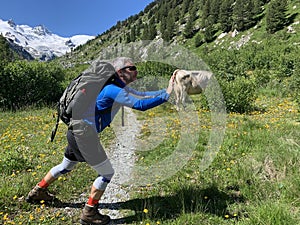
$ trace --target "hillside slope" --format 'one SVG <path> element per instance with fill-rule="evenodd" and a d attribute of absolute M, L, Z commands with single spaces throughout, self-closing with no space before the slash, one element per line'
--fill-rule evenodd
<path fill-rule="evenodd" d="M 211 1 L 203 0 L 159 0 L 150 4 L 140 13 L 120 22 L 93 40 L 58 59 L 65 67 L 72 67 L 82 64 L 87 64 L 91 61 L 99 58 L 109 59 L 120 55 L 132 57 L 135 61 L 155 61 L 185 69 L 210 69 L 217 77 L 222 89 L 228 111 L 245 112 L 253 109 L 253 104 L 258 93 L 262 91 L 274 95 L 292 97 L 300 106 L 300 96 L 298 89 L 300 82 L 300 65 L 299 61 L 300 43 L 300 2 L 295 0 L 266 0 L 262 1 L 256 0 L 223 0 L 215 0 Z M 148 69 L 143 70 L 139 69 L 141 75 L 150 73 Z M 165 72 L 156 69 L 161 75 Z M 149 52 L 155 56 L 149 58 Z"/>
<path fill-rule="evenodd" d="M 112 46 L 137 42 L 143 40 L 150 40 L 157 41 L 162 39 L 166 42 L 180 45 L 196 52 L 201 56 L 207 55 L 208 51 L 212 51 L 220 49 L 228 50 L 239 49 L 244 45 L 254 42 L 258 44 L 265 43 L 271 38 L 285 35 L 283 42 L 287 45 L 298 45 L 300 28 L 299 21 L 300 4 L 296 1 L 288 1 L 284 11 L 282 13 L 285 17 L 285 22 L 274 32 L 270 33 L 267 26 L 269 1 L 259 1 L 254 0 L 248 1 L 240 0 L 235 3 L 231 0 L 222 1 L 218 0 L 211 1 L 199 0 L 173 0 L 169 1 L 161 0 L 149 4 L 143 11 L 136 15 L 131 16 L 123 21 L 119 21 L 116 25 L 93 40 L 58 59 L 66 65 L 88 62 L 99 57 L 100 52 Z M 246 13 L 252 5 L 252 15 L 247 15 Z M 251 22 L 241 24 L 240 23 L 248 18 Z M 221 15 L 228 15 L 227 21 Z M 238 2 L 241 6 L 241 10 L 238 7 Z M 242 10 L 241 15 L 237 14 Z M 246 5 L 242 5 L 244 1 Z M 218 15 L 214 14 L 217 11 Z"/>

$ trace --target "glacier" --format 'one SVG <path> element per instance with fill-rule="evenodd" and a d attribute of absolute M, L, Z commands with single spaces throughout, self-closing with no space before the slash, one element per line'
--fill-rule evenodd
<path fill-rule="evenodd" d="M 48 61 L 56 57 L 62 56 L 78 46 L 86 43 L 86 42 L 95 38 L 95 36 L 85 35 L 77 35 L 70 37 L 62 37 L 49 31 L 44 25 L 40 25 L 33 27 L 26 25 L 19 25 L 15 24 L 13 20 L 5 21 L 0 18 L 0 34 L 8 40 L 11 44 L 15 45 L 20 46 L 25 50 L 35 59 L 44 61 Z"/>

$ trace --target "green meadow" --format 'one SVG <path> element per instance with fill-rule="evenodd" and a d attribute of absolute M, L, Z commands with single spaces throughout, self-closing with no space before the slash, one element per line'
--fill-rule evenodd
<path fill-rule="evenodd" d="M 197 98 L 193 98 L 195 103 L 200 127 L 198 141 L 186 165 L 175 174 L 165 179 L 160 178 L 146 186 L 133 186 L 130 191 L 130 200 L 119 203 L 120 210 L 129 210 L 124 215 L 123 223 L 151 225 L 158 224 L 204 224 L 279 225 L 300 224 L 300 180 L 299 176 L 300 136 L 299 112 L 291 99 L 260 95 L 255 102 L 257 110 L 247 114 L 227 113 L 225 135 L 219 150 L 209 167 L 204 170 L 199 170 L 199 165 L 208 146 L 208 139 L 212 129 L 211 112 L 198 107 L 199 102 Z M 46 108 L 30 109 L 14 112 L 1 112 L 0 121 L 0 172 L 0 224 L 73 224 L 78 222 L 83 202 L 78 202 L 82 193 L 88 192 L 93 179 L 97 175 L 85 164 L 79 164 L 75 170 L 62 177 L 48 188 L 62 202 L 58 204 L 29 204 L 24 200 L 28 192 L 50 168 L 61 161 L 66 142 L 65 137 L 66 126 L 61 123 L 54 143 L 49 142 L 49 136 L 55 121 L 55 110 Z M 185 122 L 173 116 L 177 112 L 170 103 L 148 111 L 137 113 L 139 120 L 144 122 L 139 139 L 147 139 L 151 134 L 151 124 L 162 117 L 166 125 L 160 132 L 164 140 L 151 151 L 137 152 L 137 165 L 150 166 L 154 163 L 171 154 L 181 137 L 180 129 L 186 126 Z M 106 147 L 114 138 L 113 130 L 109 127 L 100 137 Z"/>
<path fill-rule="evenodd" d="M 226 103 L 226 120 L 219 133 L 214 124 L 217 120 L 202 96 L 191 97 L 196 107 L 190 111 L 181 111 L 182 118 L 172 105 L 168 103 L 146 112 L 135 112 L 142 125 L 138 140 L 140 144 L 136 152 L 135 166 L 144 169 L 143 177 L 152 181 L 144 185 L 125 186 L 129 191 L 130 199 L 114 205 L 104 204 L 103 208 L 116 207 L 125 214 L 121 220 L 114 220 L 112 224 L 160 225 L 300 225 L 300 117 L 299 113 L 300 99 L 300 70 L 299 55 L 300 25 L 300 2 L 295 0 L 285 1 L 239 1 L 238 5 L 230 1 L 204 1 L 182 1 L 168 0 L 149 6 L 141 15 L 130 17 L 88 43 L 75 49 L 69 54 L 50 63 L 19 60 L 10 50 L 9 45 L 0 38 L 0 86 L 0 204 L 0 224 L 48 225 L 67 224 L 78 224 L 81 211 L 92 183 L 97 174 L 84 163 L 78 164 L 75 170 L 59 178 L 49 189 L 61 202 L 47 204 L 42 201 L 37 204 L 29 204 L 24 200 L 27 194 L 53 166 L 61 162 L 66 144 L 65 134 L 67 127 L 62 123 L 59 128 L 53 143 L 48 140 L 56 120 L 55 108 L 45 107 L 57 101 L 67 84 L 88 66 L 85 62 L 95 60 L 106 47 L 141 40 L 148 35 L 144 29 L 151 25 L 173 44 L 182 44 L 192 52 L 196 53 L 211 69 L 219 83 Z M 176 68 L 157 62 L 137 63 L 140 76 L 144 75 L 143 85 L 156 89 L 160 83 L 153 84 L 148 77 L 157 76 L 168 79 Z M 172 176 L 159 167 L 159 177 L 147 170 L 172 155 L 179 145 L 190 151 L 190 155 L 181 154 L 186 161 L 183 167 L 176 161 L 161 167 L 179 168 Z M 107 128 L 101 135 L 101 140 L 105 148 L 114 144 L 116 136 L 112 128 Z M 248 25 L 239 29 L 240 33 L 233 37 L 230 32 L 221 39 L 217 38 L 225 31 L 223 25 Z M 217 134 L 224 135 L 221 143 L 216 143 L 217 151 L 210 152 L 212 132 L 217 140 Z M 255 9 L 252 5 L 260 6 L 259 12 L 249 12 L 245 6 Z M 221 101 L 212 92 L 212 103 L 218 105 Z M 195 144 L 189 147 L 189 133 L 191 139 L 196 137 Z M 215 24 L 213 17 L 223 15 Z M 225 27 L 232 32 L 236 27 Z M 194 124 L 195 114 L 199 122 Z M 231 16 L 226 8 L 233 10 Z M 292 28 L 293 32 L 288 32 L 287 28 Z M 189 29 L 190 24 L 196 29 Z M 139 29 L 139 34 L 133 35 Z"/>

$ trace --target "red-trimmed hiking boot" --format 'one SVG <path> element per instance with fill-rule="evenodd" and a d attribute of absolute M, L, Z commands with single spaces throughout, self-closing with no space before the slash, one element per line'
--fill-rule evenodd
<path fill-rule="evenodd" d="M 110 217 L 106 215 L 103 215 L 99 213 L 98 208 L 99 204 L 97 204 L 94 206 L 90 206 L 86 204 L 85 203 L 85 207 L 83 208 L 80 220 L 80 224 L 85 225 L 104 225 L 109 223 L 110 221 Z"/>
<path fill-rule="evenodd" d="M 50 202 L 54 200 L 55 200 L 55 196 L 49 192 L 47 188 L 42 188 L 37 185 L 27 194 L 26 201 L 29 202 L 36 202 L 44 200 L 46 202 Z"/>

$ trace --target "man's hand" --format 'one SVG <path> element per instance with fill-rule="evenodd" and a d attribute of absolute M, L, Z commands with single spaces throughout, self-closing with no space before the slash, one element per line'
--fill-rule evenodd
<path fill-rule="evenodd" d="M 167 93 L 170 94 L 172 93 L 174 86 L 175 79 L 175 75 L 173 74 L 170 79 L 169 82 L 169 84 L 166 90 Z"/>

